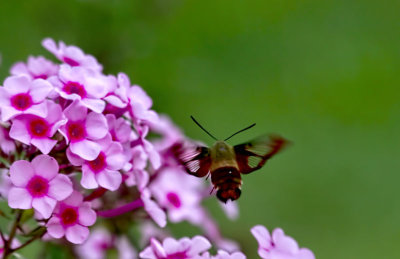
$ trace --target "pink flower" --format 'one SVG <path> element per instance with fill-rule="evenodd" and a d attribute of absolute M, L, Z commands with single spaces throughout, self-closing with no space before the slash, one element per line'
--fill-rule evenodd
<path fill-rule="evenodd" d="M 49 218 L 56 205 L 56 202 L 64 199 L 72 193 L 72 182 L 66 175 L 58 174 L 59 167 L 55 159 L 47 155 L 39 155 L 30 162 L 24 160 L 20 160 L 13 163 L 10 168 L 10 176 L 13 186 L 10 190 L 8 196 L 8 203 L 11 208 L 26 209 L 34 208 L 38 212 L 45 218 Z"/>
<path fill-rule="evenodd" d="M 32 79 L 43 78 L 41 79 L 46 79 L 51 76 L 56 75 L 58 71 L 58 65 L 57 65 L 41 56 L 37 57 L 34 57 L 30 56 L 26 64 L 23 62 L 19 62 L 13 65 L 13 66 L 10 71 L 12 75 L 25 75 L 31 77 Z"/>
<path fill-rule="evenodd" d="M 120 143 L 111 140 L 111 135 L 107 134 L 103 139 L 97 141 L 101 148 L 99 155 L 93 161 L 86 161 L 75 155 L 69 150 L 67 150 L 67 156 L 71 163 L 76 166 L 82 166 L 82 173 L 81 184 L 84 188 L 89 189 L 99 188 L 99 186 L 112 191 L 118 189 L 122 181 L 121 173 L 117 171 L 123 168 L 125 162 L 125 158 L 123 153 L 123 149 Z"/>
<path fill-rule="evenodd" d="M 9 137 L 9 133 L 8 130 L 1 125 L 0 126 L 0 148 L 4 153 L 9 154 L 13 153 L 15 150 L 15 142 Z"/>
<path fill-rule="evenodd" d="M 180 169 L 171 167 L 161 170 L 149 187 L 153 195 L 161 206 L 167 210 L 169 219 L 173 222 L 179 222 L 185 220 L 187 220 L 193 223 L 197 224 L 202 221 L 201 205 L 203 188 L 204 187 L 201 181 L 192 177 Z"/>
<path fill-rule="evenodd" d="M 59 93 L 62 98 L 69 100 L 80 100 L 84 106 L 95 112 L 99 113 L 103 112 L 105 105 L 105 101 L 101 100 L 108 92 L 113 90 L 116 86 L 116 79 L 111 76 L 106 76 L 92 70 L 89 70 L 82 67 L 72 67 L 68 65 L 61 65 L 58 76 L 54 76 L 48 79 L 55 86 L 55 90 Z"/>
<path fill-rule="evenodd" d="M 23 76 L 11 76 L 6 79 L 4 83 L 4 87 L 0 87 L 0 102 L 2 121 L 6 121 L 20 114 L 32 114 L 41 117 L 47 116 L 47 106 L 45 102 L 43 102 L 52 90 L 53 88 L 50 83 L 42 79 L 31 80 L 28 76 L 21 75 Z"/>
<path fill-rule="evenodd" d="M 135 86 L 130 87 L 127 93 L 128 98 L 129 102 L 130 113 L 134 120 L 138 121 L 139 123 L 143 121 L 154 124 L 158 122 L 158 117 L 157 113 L 150 109 L 152 105 L 152 100 L 142 88 L 137 85 L 133 85 Z"/>
<path fill-rule="evenodd" d="M 58 47 L 54 40 L 49 38 L 45 38 L 42 42 L 43 47 L 45 48 L 57 57 L 61 61 L 71 66 L 80 66 L 93 69 L 93 70 L 100 71 L 102 70 L 102 67 L 93 56 L 85 54 L 81 49 L 75 46 L 67 46 L 64 42 L 60 41 Z"/>
<path fill-rule="evenodd" d="M 53 215 L 47 223 L 46 225 L 48 234 L 54 238 L 60 238 L 65 235 L 67 240 L 75 244 L 82 244 L 86 240 L 89 235 L 89 231 L 88 226 L 93 225 L 96 221 L 96 215 L 95 211 L 91 209 L 91 206 L 89 202 L 83 202 L 83 197 L 78 191 L 74 191 L 68 198 L 58 203 L 54 211 Z"/>
<path fill-rule="evenodd" d="M 61 125 L 66 123 L 66 119 L 63 119 L 63 114 L 60 105 L 56 104 L 51 101 L 46 101 L 47 107 L 49 111 L 46 117 L 44 118 L 33 115 L 20 115 L 13 119 L 12 125 L 10 131 L 10 137 L 19 141 L 27 145 L 31 144 L 35 146 L 44 154 L 48 154 L 51 150 L 56 144 L 58 140 L 51 139 Z"/>
<path fill-rule="evenodd" d="M 257 225 L 252 228 L 251 232 L 258 242 L 259 246 L 258 252 L 260 257 L 266 259 L 315 259 L 315 257 L 311 250 L 304 248 L 299 248 L 298 244 L 294 239 L 290 237 L 285 235 L 282 229 L 278 228 L 274 230 L 271 237 L 268 230 L 262 225 Z"/>
<path fill-rule="evenodd" d="M 72 153 L 77 155 L 86 160 L 92 161 L 98 157 L 101 151 L 101 145 L 95 142 L 105 137 L 108 132 L 107 122 L 105 117 L 101 114 L 93 112 L 87 114 L 87 108 L 83 106 L 76 100 L 63 111 L 68 120 L 66 124 L 60 127 L 59 131 L 63 134 L 66 139 L 67 143 L 70 142 L 69 148 Z"/>
<path fill-rule="evenodd" d="M 172 238 L 165 238 L 162 244 L 158 241 L 156 239 L 152 238 L 150 242 L 150 246 L 148 247 L 139 254 L 140 257 L 144 259 L 171 259 L 175 258 L 184 259 L 190 259 L 203 258 L 200 253 L 204 252 L 210 248 L 211 246 L 210 242 L 205 238 L 201 236 L 196 236 L 191 239 L 186 237 L 176 240 Z"/>

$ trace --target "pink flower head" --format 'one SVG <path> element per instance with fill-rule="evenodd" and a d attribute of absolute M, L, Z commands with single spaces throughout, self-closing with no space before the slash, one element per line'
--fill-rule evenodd
<path fill-rule="evenodd" d="M 9 133 L 8 130 L 1 125 L 0 126 L 0 148 L 4 153 L 9 154 L 13 153 L 15 150 L 15 142 L 9 137 Z"/>
<path fill-rule="evenodd" d="M 37 57 L 34 57 L 30 56 L 26 64 L 23 62 L 19 62 L 13 65 L 13 66 L 10 71 L 12 75 L 25 75 L 31 77 L 32 79 L 43 78 L 41 79 L 46 79 L 51 76 L 56 75 L 58 71 L 58 65 L 57 65 L 41 56 Z"/>
<path fill-rule="evenodd" d="M 58 174 L 59 167 L 55 159 L 47 155 L 39 155 L 30 162 L 24 160 L 20 160 L 13 163 L 10 168 L 10 176 L 13 186 L 10 190 L 8 196 L 8 203 L 11 208 L 26 209 L 34 208 L 38 212 L 45 218 L 49 218 L 55 207 L 57 201 L 63 200 L 73 192 L 71 180 L 66 175 Z"/>
<path fill-rule="evenodd" d="M 75 46 L 67 46 L 64 42 L 60 41 L 58 47 L 54 40 L 49 38 L 45 38 L 42 42 L 43 47 L 45 48 L 57 57 L 61 61 L 71 66 L 80 66 L 92 69 L 96 71 L 101 71 L 102 67 L 93 56 L 85 54 L 81 49 Z"/>
<path fill-rule="evenodd" d="M 44 101 L 53 88 L 51 84 L 45 80 L 41 79 L 37 79 L 33 80 L 27 76 L 22 75 L 20 76 L 11 76 L 6 79 L 4 83 L 4 87 L 0 87 L 0 103 L 2 122 L 21 114 L 32 114 L 41 117 L 47 117 L 47 106 Z"/>
<path fill-rule="evenodd" d="M 259 246 L 258 253 L 261 258 L 270 259 L 315 259 L 315 257 L 311 250 L 304 248 L 299 248 L 298 244 L 294 239 L 290 237 L 285 235 L 282 229 L 276 228 L 273 232 L 271 237 L 269 232 L 265 227 L 261 225 L 257 225 L 252 228 L 251 232 L 258 242 Z"/>
<path fill-rule="evenodd" d="M 75 244 L 81 244 L 87 239 L 89 235 L 89 231 L 88 226 L 93 225 L 96 221 L 96 215 L 95 211 L 91 209 L 91 206 L 89 202 L 83 202 L 83 197 L 78 191 L 74 191 L 68 198 L 58 203 L 54 211 L 53 215 L 47 223 L 46 225 L 48 234 L 54 238 L 60 238 L 65 235 L 68 241 Z"/>
<path fill-rule="evenodd" d="M 159 153 L 155 148 L 153 144 L 145 138 L 147 135 L 149 131 L 149 127 L 145 125 L 141 126 L 143 127 L 137 127 L 138 133 L 139 131 L 139 136 L 133 143 L 140 145 L 144 148 L 143 149 L 147 155 L 150 162 L 152 166 L 155 170 L 161 167 L 161 157 Z"/>
<path fill-rule="evenodd" d="M 86 161 L 75 155 L 69 150 L 67 150 L 67 156 L 71 163 L 76 166 L 82 166 L 82 173 L 81 184 L 84 188 L 89 189 L 99 188 L 99 186 L 112 191 L 118 189 L 122 181 L 121 173 L 117 171 L 123 168 L 125 161 L 125 157 L 123 153 L 123 149 L 121 143 L 110 140 L 112 135 L 108 134 L 102 139 L 97 141 L 101 148 L 99 155 L 92 161 Z"/>
<path fill-rule="evenodd" d="M 176 240 L 172 238 L 166 238 L 161 244 L 157 239 L 152 238 L 150 242 L 150 246 L 148 247 L 139 254 L 140 257 L 144 259 L 172 259 L 176 258 L 183 259 L 199 259 L 204 257 L 199 254 L 204 252 L 210 248 L 211 246 L 210 242 L 205 238 L 201 236 L 196 236 L 191 239 L 186 237 Z"/>
<path fill-rule="evenodd" d="M 62 98 L 69 100 L 80 100 L 86 107 L 95 112 L 99 113 L 103 112 L 105 105 L 105 101 L 101 100 L 108 92 L 113 90 L 116 84 L 114 76 L 106 76 L 92 70 L 89 70 L 82 67 L 72 67 L 68 65 L 61 65 L 59 70 L 58 77 L 54 76 L 49 79 L 55 87 L 55 90 L 59 93 Z"/>
<path fill-rule="evenodd" d="M 202 216 L 200 204 L 202 200 L 203 187 L 202 182 L 189 175 L 180 169 L 171 167 L 162 170 L 149 187 L 152 193 L 160 205 L 167 210 L 169 219 L 173 222 L 179 222 L 185 220 L 187 220 L 195 224 L 197 224 L 202 221 Z"/>
<path fill-rule="evenodd" d="M 46 101 L 48 111 L 50 111 L 45 118 L 40 117 L 33 115 L 20 115 L 13 119 L 12 125 L 10 131 L 10 137 L 19 141 L 27 145 L 31 144 L 35 146 L 44 154 L 48 154 L 51 150 L 56 144 L 58 140 L 51 139 L 58 129 L 62 125 L 66 123 L 66 119 L 64 119 L 62 111 L 61 106 L 51 101 Z"/>
<path fill-rule="evenodd" d="M 203 253 L 204 259 L 246 259 L 246 256 L 241 252 L 235 252 L 231 253 L 231 254 L 223 250 L 218 250 L 217 255 L 213 256 L 209 255 L 209 254 L 207 251 L 204 255 Z"/>
<path fill-rule="evenodd" d="M 93 112 L 87 113 L 87 108 L 81 104 L 76 100 L 63 111 L 68 120 L 66 124 L 61 126 L 59 130 L 64 136 L 66 139 L 67 143 L 70 142 L 69 149 L 73 154 L 77 155 L 86 160 L 92 161 L 98 157 L 101 151 L 101 145 L 94 141 L 100 140 L 105 137 L 108 132 L 107 122 L 105 117 L 101 114 Z"/>

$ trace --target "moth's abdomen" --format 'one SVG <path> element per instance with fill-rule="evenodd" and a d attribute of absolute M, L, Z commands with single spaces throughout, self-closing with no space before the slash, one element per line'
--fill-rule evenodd
<path fill-rule="evenodd" d="M 218 199 L 225 203 L 229 200 L 235 200 L 239 198 L 241 193 L 240 187 L 241 185 L 241 176 L 237 168 L 233 167 L 223 167 L 213 171 L 211 174 L 211 180 L 217 190 L 218 188 L 217 195 Z"/>

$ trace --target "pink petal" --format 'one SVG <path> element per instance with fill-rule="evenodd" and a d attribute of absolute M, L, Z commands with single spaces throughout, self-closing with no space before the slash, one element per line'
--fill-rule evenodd
<path fill-rule="evenodd" d="M 4 106 L 4 105 L 0 107 L 1 109 L 1 117 L 4 122 L 10 119 L 19 114 L 21 114 L 21 112 L 15 109 L 10 106 Z"/>
<path fill-rule="evenodd" d="M 69 242 L 76 244 L 82 244 L 87 238 L 89 234 L 89 229 L 86 227 L 76 224 L 76 225 L 69 227 L 66 231 L 66 237 Z"/>
<path fill-rule="evenodd" d="M 48 115 L 47 104 L 44 102 L 34 105 L 33 104 L 30 108 L 25 111 L 25 113 L 30 114 L 36 115 L 40 117 L 44 118 Z"/>
<path fill-rule="evenodd" d="M 315 256 L 312 251 L 306 248 L 301 248 L 299 251 L 298 255 L 297 253 L 297 259 L 315 259 Z"/>
<path fill-rule="evenodd" d="M 93 189 L 98 187 L 99 186 L 95 177 L 95 174 L 91 171 L 89 169 L 85 168 L 85 164 L 82 169 L 82 177 L 80 182 L 82 186 L 83 187 L 87 189 Z"/>
<path fill-rule="evenodd" d="M 10 137 L 23 143 L 27 145 L 31 144 L 30 143 L 31 137 L 26 128 L 26 126 L 24 122 L 18 119 L 14 119 L 12 123 L 9 134 Z"/>
<path fill-rule="evenodd" d="M 43 101 L 49 94 L 53 89 L 53 87 L 48 81 L 41 79 L 37 79 L 32 82 L 32 86 L 30 92 L 30 94 L 34 103 L 38 103 Z"/>
<path fill-rule="evenodd" d="M 62 201 L 62 203 L 70 206 L 77 207 L 81 206 L 81 205 L 83 201 L 83 197 L 81 193 L 75 190 L 74 190 L 70 196 L 66 199 Z"/>
<path fill-rule="evenodd" d="M 62 109 L 60 105 L 55 103 L 51 101 L 46 101 L 47 106 L 49 111 L 48 115 L 46 119 L 48 123 L 53 124 L 58 121 L 62 118 Z"/>
<path fill-rule="evenodd" d="M 116 142 L 111 143 L 111 144 L 106 152 L 106 157 L 107 167 L 112 170 L 118 170 L 122 169 L 126 161 L 125 157 L 123 153 L 122 154 L 123 150 L 122 145 L 117 142 Z"/>
<path fill-rule="evenodd" d="M 32 202 L 32 207 L 37 211 L 46 219 L 50 217 L 56 205 L 56 200 L 47 196 L 44 196 L 40 198 L 34 198 Z"/>
<path fill-rule="evenodd" d="M 75 166 L 81 166 L 84 162 L 84 160 L 80 157 L 77 155 L 73 154 L 69 148 L 68 148 L 66 152 L 67 157 L 71 164 Z"/>
<path fill-rule="evenodd" d="M 79 209 L 79 224 L 86 226 L 90 226 L 94 224 L 96 221 L 96 215 L 95 211 L 91 209 L 90 204 L 91 203 L 85 202 Z"/>
<path fill-rule="evenodd" d="M 120 173 L 116 171 L 107 170 L 107 169 L 103 171 L 98 173 L 96 176 L 97 181 L 100 186 L 109 190 L 114 191 L 119 188 L 120 185 L 122 181 L 122 177 Z"/>
<path fill-rule="evenodd" d="M 173 254 L 179 252 L 185 251 L 186 249 L 190 248 L 190 240 L 187 238 L 182 238 L 179 242 L 172 238 L 168 237 L 163 240 L 162 246 L 164 250 L 167 255 Z"/>
<path fill-rule="evenodd" d="M 74 100 L 64 111 L 64 113 L 68 120 L 75 121 L 80 121 L 85 119 L 87 114 L 87 108 L 81 104 L 79 100 Z"/>
<path fill-rule="evenodd" d="M 82 102 L 85 106 L 91 110 L 96 113 L 101 113 L 104 111 L 106 104 L 103 100 L 96 99 L 92 99 L 86 98 L 82 100 Z"/>
<path fill-rule="evenodd" d="M 7 91 L 12 95 L 14 95 L 20 93 L 27 93 L 29 90 L 31 86 L 31 81 L 29 77 L 25 75 L 21 75 L 17 76 L 11 76 L 7 78 L 6 79 L 4 82 L 4 86 Z"/>
<path fill-rule="evenodd" d="M 46 225 L 47 229 L 47 233 L 52 237 L 55 238 L 59 238 L 63 237 L 65 233 L 64 229 L 60 223 L 60 219 L 53 216 L 48 222 Z"/>
<path fill-rule="evenodd" d="M 92 139 L 97 140 L 102 138 L 105 137 L 108 132 L 107 120 L 106 119 L 104 115 L 92 112 L 88 114 L 86 121 L 86 129 L 88 136 Z"/>
<path fill-rule="evenodd" d="M 68 176 L 62 174 L 58 174 L 56 177 L 49 182 L 49 190 L 48 195 L 58 201 L 64 200 L 66 198 L 72 193 L 73 189 L 72 185 L 72 181 L 68 178 Z"/>
<path fill-rule="evenodd" d="M 271 237 L 269 232 L 264 226 L 260 225 L 257 225 L 252 228 L 251 227 L 251 232 L 256 239 L 260 247 L 268 249 L 270 249 L 271 245 Z"/>
<path fill-rule="evenodd" d="M 29 181 L 35 174 L 33 166 L 28 161 L 24 160 L 18 160 L 11 165 L 10 170 L 10 178 L 13 185 L 20 187 L 25 187 Z"/>
<path fill-rule="evenodd" d="M 32 208 L 32 198 L 28 191 L 23 188 L 13 187 L 9 190 L 8 197 L 8 204 L 11 208 L 20 209 L 28 209 Z"/>
<path fill-rule="evenodd" d="M 287 252 L 293 254 L 299 253 L 298 252 L 299 248 L 297 243 L 294 239 L 290 237 L 285 235 L 282 229 L 278 228 L 274 230 L 272 234 L 272 240 L 274 241 L 276 249 Z"/>
<path fill-rule="evenodd" d="M 190 248 L 190 254 L 194 256 L 211 248 L 211 243 L 204 237 L 200 236 L 196 236 L 192 238 L 192 242 Z"/>
<path fill-rule="evenodd" d="M 45 38 L 42 42 L 42 46 L 57 57 L 58 57 L 59 52 L 58 54 L 58 48 L 54 40 L 50 38 Z"/>
<path fill-rule="evenodd" d="M 144 207 L 146 211 L 157 224 L 161 227 L 165 227 L 167 222 L 166 219 L 166 215 L 164 211 L 159 207 L 157 203 L 156 203 L 150 199 L 150 192 L 148 189 L 144 189 L 141 194 L 141 198 L 144 204 Z"/>
<path fill-rule="evenodd" d="M 31 144 L 37 147 L 42 153 L 47 155 L 53 148 L 56 145 L 57 141 L 52 139 L 46 138 L 38 139 L 34 138 L 31 140 Z"/>
<path fill-rule="evenodd" d="M 12 104 L 11 103 L 10 101 L 11 95 L 4 87 L 0 87 L 0 106 L 4 106 Z"/>
<path fill-rule="evenodd" d="M 71 152 L 79 156 L 85 160 L 91 161 L 97 158 L 101 150 L 101 146 L 98 144 L 92 141 L 87 140 L 83 140 L 83 141 L 71 143 L 70 144 L 69 149 L 70 147 Z"/>
<path fill-rule="evenodd" d="M 39 155 L 34 158 L 31 163 L 35 171 L 35 174 L 41 176 L 46 179 L 49 180 L 53 179 L 58 173 L 59 169 L 58 163 L 57 162 L 53 157 L 46 155 Z"/>
<path fill-rule="evenodd" d="M 119 108 L 123 108 L 127 106 L 127 103 L 124 103 L 121 99 L 114 95 L 111 95 L 107 96 L 103 99 L 114 106 L 118 107 Z"/>
<path fill-rule="evenodd" d="M 155 254 L 157 258 L 166 258 L 167 256 L 166 252 L 161 244 L 155 238 L 151 238 L 150 243 L 154 253 Z"/>

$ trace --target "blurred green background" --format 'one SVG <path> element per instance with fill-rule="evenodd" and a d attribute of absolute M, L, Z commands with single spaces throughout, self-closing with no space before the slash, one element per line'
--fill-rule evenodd
<path fill-rule="evenodd" d="M 134 83 L 141 85 L 153 99 L 155 109 L 170 116 L 190 137 L 213 143 L 188 117 L 193 114 L 211 133 L 222 138 L 254 122 L 258 126 L 230 140 L 230 144 L 236 144 L 268 132 L 279 133 L 293 141 L 293 145 L 256 173 L 244 177 L 243 193 L 239 201 L 240 219 L 235 222 L 228 221 L 213 201 L 207 202 L 222 227 L 223 234 L 238 241 L 249 258 L 257 258 L 257 244 L 248 230 L 256 224 L 264 224 L 269 230 L 280 226 L 302 246 L 312 249 L 317 258 L 400 258 L 400 169 L 399 156 L 400 134 L 400 1 L 318 1 L 246 0 L 194 1 L 170 0 L 125 1 L 116 0 L 48 1 L 0 1 L 0 51 L 2 58 L 0 69 L 1 82 L 7 75 L 11 65 L 32 55 L 47 54 L 39 43 L 45 36 L 76 45 L 99 59 L 107 73 L 127 72 Z M 184 228 L 177 228 L 178 235 L 186 235 Z"/>

